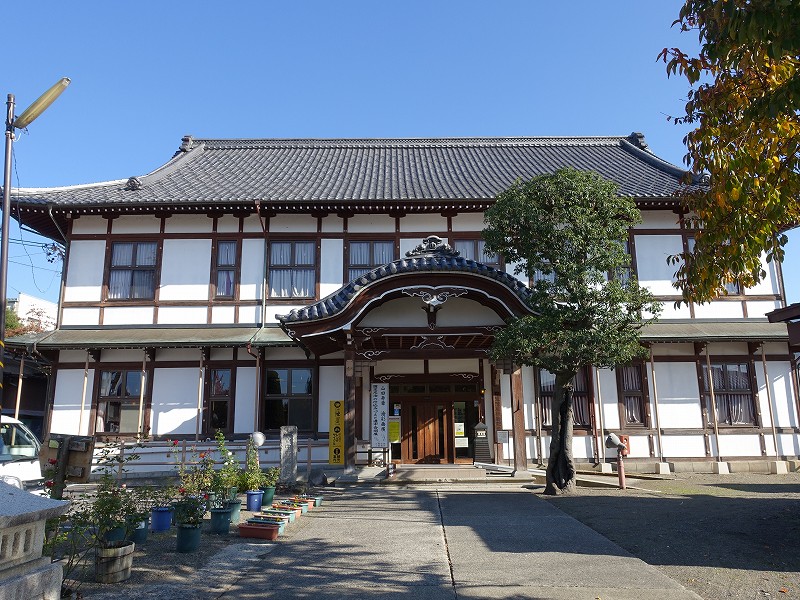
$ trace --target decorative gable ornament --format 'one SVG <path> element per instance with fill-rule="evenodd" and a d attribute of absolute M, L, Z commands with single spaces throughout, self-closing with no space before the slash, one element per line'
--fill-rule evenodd
<path fill-rule="evenodd" d="M 460 252 L 454 249 L 441 238 L 437 236 L 433 235 L 423 239 L 422 243 L 410 251 L 406 252 L 406 256 L 410 258 L 415 256 L 436 255 L 454 258 L 460 256 Z"/>

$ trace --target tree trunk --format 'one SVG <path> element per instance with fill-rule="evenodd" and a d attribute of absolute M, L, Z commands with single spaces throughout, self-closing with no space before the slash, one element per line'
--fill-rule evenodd
<path fill-rule="evenodd" d="M 572 446 L 574 417 L 573 413 L 572 382 L 574 374 L 567 376 L 557 375 L 555 388 L 551 406 L 552 432 L 550 447 L 550 454 L 546 474 L 546 486 L 543 494 L 550 495 L 557 495 L 570 493 L 574 491 L 576 485 Z"/>

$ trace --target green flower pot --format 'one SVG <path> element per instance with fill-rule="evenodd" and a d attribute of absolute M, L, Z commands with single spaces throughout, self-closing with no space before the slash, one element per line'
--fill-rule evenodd
<path fill-rule="evenodd" d="M 263 487 L 259 488 L 263 491 L 263 495 L 261 501 L 261 507 L 270 507 L 274 499 L 276 487 L 272 486 L 273 487 Z"/>
<path fill-rule="evenodd" d="M 229 500 L 226 504 L 226 508 L 231 509 L 230 522 L 235 525 L 239 523 L 241 510 L 241 502 L 238 498 L 233 500 Z"/>
<path fill-rule="evenodd" d="M 189 553 L 194 552 L 199 548 L 201 539 L 201 526 L 199 525 L 177 524 L 176 551 L 180 553 Z"/>
<path fill-rule="evenodd" d="M 229 533 L 231 518 L 231 508 L 215 508 L 210 510 L 211 514 L 210 524 L 212 533 L 221 534 L 225 534 Z"/>

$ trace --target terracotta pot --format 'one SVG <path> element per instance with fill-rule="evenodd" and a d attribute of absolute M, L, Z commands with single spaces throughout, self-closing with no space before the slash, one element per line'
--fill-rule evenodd
<path fill-rule="evenodd" d="M 263 539 L 275 541 L 279 534 L 279 528 L 277 525 L 245 523 L 238 526 L 240 537 L 246 537 Z"/>

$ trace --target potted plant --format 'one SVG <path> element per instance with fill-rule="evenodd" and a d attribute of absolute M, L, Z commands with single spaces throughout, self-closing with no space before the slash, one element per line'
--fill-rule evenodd
<path fill-rule="evenodd" d="M 226 491 L 226 499 L 225 506 L 231 509 L 230 521 L 234 523 L 238 523 L 240 516 L 241 502 L 238 497 L 238 490 L 240 481 L 240 473 L 239 464 L 234 454 L 227 447 L 224 434 L 221 430 L 217 430 L 215 436 L 222 465 L 218 472 L 222 480 L 221 485 Z"/>
<path fill-rule="evenodd" d="M 91 506 L 92 517 L 96 525 L 95 580 L 102 583 L 112 583 L 124 581 L 130 577 L 133 554 L 136 545 L 129 539 L 135 527 L 135 520 L 139 512 L 132 495 L 123 487 L 117 484 L 109 473 L 105 473 L 100 480 L 95 498 Z"/>
<path fill-rule="evenodd" d="M 226 480 L 223 473 L 216 471 L 212 479 L 212 499 L 210 513 L 211 511 L 211 533 L 228 534 L 230 525 L 232 508 L 228 506 L 227 493 L 228 489 Z"/>
<path fill-rule="evenodd" d="M 264 473 L 264 478 L 260 488 L 264 492 L 263 494 L 261 502 L 262 507 L 270 507 L 274 499 L 277 482 L 281 471 L 276 467 L 272 467 L 265 470 Z"/>
<path fill-rule="evenodd" d="M 208 495 L 185 494 L 187 490 L 183 489 L 181 498 L 175 503 L 175 517 L 177 530 L 176 545 L 176 551 L 182 553 L 194 552 L 199 548 L 201 527 L 208 500 Z"/>
<path fill-rule="evenodd" d="M 264 474 L 260 468 L 258 460 L 257 448 L 253 440 L 249 439 L 247 444 L 245 468 L 241 474 L 240 487 L 247 493 L 247 510 L 253 512 L 258 512 L 261 507 L 261 501 L 263 494 L 259 487 L 265 482 Z"/>
<path fill-rule="evenodd" d="M 172 522 L 174 509 L 172 502 L 176 492 L 172 486 L 153 487 L 152 492 L 150 507 L 151 528 L 153 532 L 160 532 L 169 530 Z"/>

